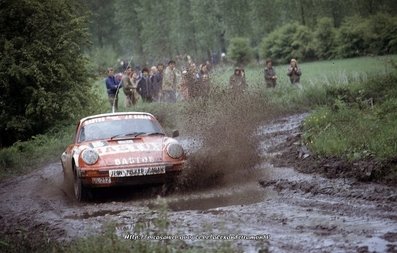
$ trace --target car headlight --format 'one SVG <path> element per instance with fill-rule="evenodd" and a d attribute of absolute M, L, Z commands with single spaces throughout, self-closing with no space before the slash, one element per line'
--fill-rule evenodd
<path fill-rule="evenodd" d="M 82 155 L 81 155 L 84 162 L 89 165 L 95 164 L 99 158 L 99 155 L 94 149 L 90 148 L 86 148 L 82 153 Z"/>
<path fill-rule="evenodd" d="M 174 159 L 178 159 L 182 157 L 184 153 L 182 146 L 176 143 L 172 143 L 168 145 L 167 146 L 166 151 L 169 156 Z"/>

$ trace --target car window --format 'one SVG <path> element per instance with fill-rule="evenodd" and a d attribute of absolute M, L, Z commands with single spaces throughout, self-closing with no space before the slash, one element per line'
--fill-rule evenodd
<path fill-rule="evenodd" d="M 141 132 L 146 133 L 160 132 L 163 133 L 163 131 L 159 125 L 154 121 L 147 119 L 124 119 L 122 120 L 111 120 L 93 123 L 85 125 L 81 128 L 79 138 L 79 142 L 88 141 L 111 138 L 112 136 L 128 134 Z"/>

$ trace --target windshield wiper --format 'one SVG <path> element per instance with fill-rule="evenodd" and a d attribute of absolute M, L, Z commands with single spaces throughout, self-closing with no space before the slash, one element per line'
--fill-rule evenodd
<path fill-rule="evenodd" d="M 144 136 L 159 135 L 166 135 L 164 133 L 158 132 L 151 132 L 149 133 L 141 133 L 137 135 L 136 134 L 136 138 L 138 136 Z"/>
<path fill-rule="evenodd" d="M 147 134 L 144 132 L 131 132 L 133 133 L 120 134 L 113 136 L 109 139 L 112 139 L 122 137 L 130 137 L 130 136 L 134 138 L 140 136 L 138 135 Z"/>

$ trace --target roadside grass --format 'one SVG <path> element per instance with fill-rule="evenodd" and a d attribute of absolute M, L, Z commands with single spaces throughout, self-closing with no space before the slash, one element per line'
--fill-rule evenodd
<path fill-rule="evenodd" d="M 28 173 L 44 164 L 56 161 L 65 148 L 65 144 L 72 141 L 74 126 L 64 126 L 59 128 L 55 128 L 46 134 L 33 136 L 31 140 L 22 142 L 17 142 L 10 147 L 1 149 L 0 152 L 0 180 Z"/>
<path fill-rule="evenodd" d="M 355 161 L 363 159 L 375 159 L 381 161 L 393 161 L 397 159 L 397 73 L 377 77 L 370 78 L 365 82 L 355 82 L 349 85 L 332 86 L 326 89 L 327 99 L 325 105 L 314 110 L 310 116 L 304 121 L 304 139 L 308 146 L 317 154 L 321 156 L 336 156 L 351 161 Z"/>

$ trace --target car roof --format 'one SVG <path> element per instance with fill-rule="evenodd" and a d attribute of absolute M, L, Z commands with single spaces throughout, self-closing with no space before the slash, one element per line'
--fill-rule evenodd
<path fill-rule="evenodd" d="M 93 115 L 80 119 L 80 123 L 81 123 L 87 120 L 97 118 L 110 116 L 125 115 L 143 115 L 150 116 L 154 118 L 155 118 L 152 114 L 145 112 L 118 112 L 114 113 L 108 113 Z"/>

